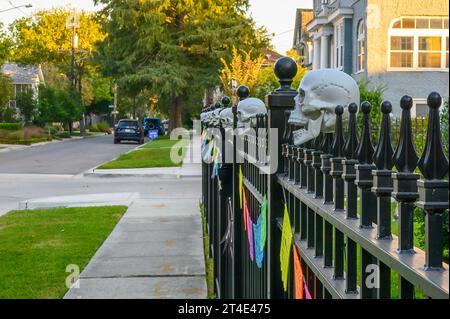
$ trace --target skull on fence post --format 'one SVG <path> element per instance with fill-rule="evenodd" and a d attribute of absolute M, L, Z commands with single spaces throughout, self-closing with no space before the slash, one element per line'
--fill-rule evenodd
<path fill-rule="evenodd" d="M 267 110 L 265 105 L 263 101 L 259 99 L 255 98 L 247 98 L 247 99 L 240 101 L 238 105 L 237 112 L 238 121 L 248 126 L 256 126 L 256 116 L 259 114 L 267 114 Z"/>
<path fill-rule="evenodd" d="M 224 109 L 220 107 L 212 111 L 211 116 L 211 124 L 214 126 L 219 126 L 220 120 L 220 112 Z"/>
<path fill-rule="evenodd" d="M 321 132 L 326 133 L 334 132 L 336 120 L 335 110 L 336 106 L 341 105 L 345 108 L 342 117 L 344 121 L 348 119 L 348 105 L 353 102 L 359 104 L 360 100 L 359 87 L 355 80 L 347 74 L 341 71 L 333 69 L 320 69 L 308 72 L 303 78 L 300 84 L 297 97 L 295 99 L 296 105 L 289 118 L 289 124 L 303 127 L 293 132 L 294 144 L 298 146 L 317 137 Z"/>
<path fill-rule="evenodd" d="M 233 125 L 233 117 L 232 108 L 230 107 L 228 108 L 226 108 L 222 109 L 219 115 L 220 116 L 220 120 L 222 124 L 223 127 L 232 127 Z"/>

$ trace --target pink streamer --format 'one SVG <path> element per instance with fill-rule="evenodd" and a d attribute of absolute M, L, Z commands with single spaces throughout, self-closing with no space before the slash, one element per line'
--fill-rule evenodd
<path fill-rule="evenodd" d="M 247 233 L 249 244 L 249 252 L 251 261 L 254 261 L 254 250 L 253 231 L 253 223 L 250 216 L 248 207 L 247 204 L 245 208 L 246 212 L 247 228 Z"/>
<path fill-rule="evenodd" d="M 312 299 L 311 295 L 306 284 L 307 283 L 304 283 L 305 292 L 305 296 L 306 298 L 304 299 Z"/>

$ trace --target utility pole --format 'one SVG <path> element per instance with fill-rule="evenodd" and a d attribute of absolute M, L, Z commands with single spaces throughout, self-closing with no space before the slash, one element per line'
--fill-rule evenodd
<path fill-rule="evenodd" d="M 116 82 L 114 85 L 114 103 L 113 120 L 113 127 L 116 123 L 117 117 L 118 110 L 117 112 L 118 96 L 118 86 Z"/>

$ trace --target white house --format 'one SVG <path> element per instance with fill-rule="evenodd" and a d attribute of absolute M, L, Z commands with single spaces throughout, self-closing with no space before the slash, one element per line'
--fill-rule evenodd
<path fill-rule="evenodd" d="M 385 89 L 383 98 L 392 102 L 394 114 L 400 115 L 399 101 L 404 94 L 410 95 L 414 100 L 412 115 L 423 116 L 427 113 L 426 98 L 431 91 L 438 91 L 446 100 L 449 95 L 449 15 L 449 0 L 314 0 L 313 19 L 302 29 L 307 35 L 297 35 L 297 38 L 306 39 L 305 45 L 311 53 L 306 55 L 309 59 L 306 64 L 310 64 L 312 69 L 325 68 L 337 68 L 349 74 L 358 81 L 363 79 L 370 81 L 372 87 L 382 85 Z"/>
<path fill-rule="evenodd" d="M 21 66 L 15 63 L 6 62 L 2 67 L 2 73 L 5 75 L 10 77 L 13 85 L 13 98 L 10 102 L 10 107 L 15 107 L 15 97 L 22 92 L 26 90 L 32 90 L 35 97 L 37 97 L 40 84 L 45 84 L 43 75 L 42 70 L 40 66 Z"/>

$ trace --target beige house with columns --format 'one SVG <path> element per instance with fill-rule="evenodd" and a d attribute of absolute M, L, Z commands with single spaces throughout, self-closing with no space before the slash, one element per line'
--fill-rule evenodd
<path fill-rule="evenodd" d="M 337 68 L 353 76 L 357 81 L 368 80 L 371 87 L 381 86 L 385 89 L 384 98 L 392 102 L 395 114 L 400 115 L 399 100 L 406 93 L 414 98 L 413 116 L 423 116 L 427 113 L 426 98 L 431 91 L 438 91 L 446 100 L 449 95 L 449 35 L 448 18 L 449 0 L 314 0 L 313 18 L 302 31 L 306 33 L 297 37 L 309 40 L 305 45 L 308 55 L 304 64 L 310 64 L 312 69 L 325 68 Z"/>

